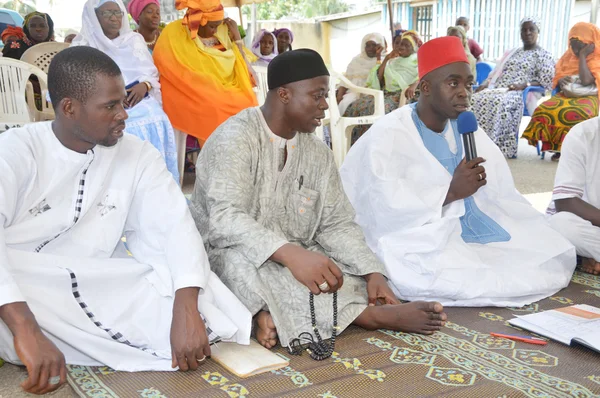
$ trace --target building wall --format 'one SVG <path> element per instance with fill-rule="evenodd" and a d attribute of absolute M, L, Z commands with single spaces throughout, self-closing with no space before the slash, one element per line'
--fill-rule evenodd
<path fill-rule="evenodd" d="M 324 58 L 326 62 L 329 62 L 328 58 L 329 54 L 326 50 L 325 42 L 327 41 L 323 34 L 322 27 L 321 25 L 312 21 L 257 21 L 257 30 L 266 29 L 272 31 L 281 28 L 286 28 L 292 30 L 294 37 L 294 41 L 291 46 L 295 49 L 304 48 L 310 48 L 320 53 Z"/>
<path fill-rule="evenodd" d="M 403 28 L 412 29 L 412 15 L 416 6 L 429 4 L 433 6 L 433 16 L 432 21 L 433 37 L 445 36 L 447 27 L 454 25 L 458 16 L 468 16 L 471 21 L 471 29 L 468 35 L 475 39 L 484 49 L 484 58 L 490 60 L 497 60 L 507 50 L 521 45 L 519 21 L 524 17 L 533 15 L 541 18 L 541 30 L 538 43 L 544 48 L 553 53 L 556 58 L 560 57 L 567 47 L 567 34 L 570 27 L 580 18 L 585 20 L 586 4 L 590 1 L 560 0 L 444 0 L 422 1 L 396 0 L 392 11 L 396 21 L 401 21 Z M 574 19 L 570 16 L 583 13 L 583 16 Z M 384 19 L 387 15 L 387 7 L 384 6 Z"/>
<path fill-rule="evenodd" d="M 271 31 L 277 28 L 289 28 L 294 34 L 293 48 L 311 48 L 320 53 L 328 66 L 337 71 L 343 72 L 353 57 L 361 52 L 360 46 L 362 39 L 366 34 L 376 32 L 385 34 L 386 28 L 381 22 L 380 12 L 321 22 L 311 21 L 302 22 L 294 21 L 258 21 L 258 29 L 266 29 Z"/>

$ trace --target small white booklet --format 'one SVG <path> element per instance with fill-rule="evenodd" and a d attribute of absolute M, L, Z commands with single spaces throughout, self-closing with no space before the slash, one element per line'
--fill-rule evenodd
<path fill-rule="evenodd" d="M 580 344 L 600 353 L 600 309 L 589 305 L 573 305 L 575 306 L 566 307 L 518 317 L 509 321 L 510 324 L 560 342 L 567 345 L 574 343 Z"/>
<path fill-rule="evenodd" d="M 289 365 L 288 361 L 272 352 L 253 340 L 250 340 L 250 345 L 248 346 L 235 343 L 228 343 L 220 342 L 211 346 L 211 358 L 213 359 L 238 377 L 245 378 L 285 367 Z"/>

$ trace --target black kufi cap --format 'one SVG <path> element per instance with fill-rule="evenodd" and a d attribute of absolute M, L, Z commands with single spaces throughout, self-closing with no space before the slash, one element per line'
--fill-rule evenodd
<path fill-rule="evenodd" d="M 269 63 L 267 77 L 268 75 L 268 89 L 272 90 L 290 83 L 310 79 L 321 76 L 330 76 L 329 72 L 321 56 L 316 51 L 309 49 L 299 49 L 291 51 L 287 51 L 277 56 Z"/>

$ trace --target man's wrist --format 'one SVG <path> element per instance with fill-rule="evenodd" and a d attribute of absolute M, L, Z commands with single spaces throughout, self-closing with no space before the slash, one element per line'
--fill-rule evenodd
<path fill-rule="evenodd" d="M 179 302 L 192 302 L 192 301 L 197 303 L 198 298 L 200 289 L 199 287 L 187 287 L 179 289 L 175 292 L 175 300 Z"/>
<path fill-rule="evenodd" d="M 380 276 L 382 277 L 384 276 L 380 273 L 376 272 L 364 275 L 363 276 L 363 277 L 367 283 L 373 278 L 371 277 L 376 277 Z"/>
<path fill-rule="evenodd" d="M 14 336 L 15 335 L 27 331 L 33 331 L 40 328 L 33 314 L 25 302 L 15 302 L 0 307 L 0 319 L 2 319 Z"/>

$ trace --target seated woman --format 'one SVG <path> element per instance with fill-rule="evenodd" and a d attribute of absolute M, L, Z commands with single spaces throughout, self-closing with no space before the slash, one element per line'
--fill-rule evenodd
<path fill-rule="evenodd" d="M 537 146 L 538 142 L 542 140 L 542 150 L 555 152 L 551 159 L 557 161 L 560 157 L 562 142 L 572 127 L 581 122 L 589 119 L 598 116 L 598 84 L 600 84 L 600 29 L 591 23 L 581 22 L 574 25 L 569 32 L 570 47 L 561 58 L 557 64 L 553 84 L 558 93 L 540 105 L 533 114 L 530 122 L 523 134 L 531 146 Z"/>
<path fill-rule="evenodd" d="M 124 103 L 128 116 L 125 132 L 134 135 L 153 144 L 160 152 L 165 159 L 167 167 L 177 182 L 181 182 L 177 159 L 177 149 L 174 132 L 170 122 L 161 105 L 161 93 L 157 70 L 152 61 L 151 56 L 141 35 L 132 31 L 128 23 L 124 5 L 121 0 L 88 0 L 84 6 L 81 32 L 73 41 L 71 46 L 88 46 L 101 50 L 113 59 L 121 69 L 127 90 L 128 95 Z"/>
<path fill-rule="evenodd" d="M 259 66 L 268 66 L 269 62 L 279 54 L 278 50 L 276 46 L 277 39 L 272 33 L 264 29 L 263 29 L 257 33 L 253 41 L 251 49 L 252 53 L 258 58 L 253 64 Z"/>
<path fill-rule="evenodd" d="M 370 33 L 363 37 L 361 44 L 361 53 L 353 58 L 349 64 L 344 75 L 350 82 L 359 87 L 366 87 L 367 80 L 370 72 L 380 61 L 385 51 L 385 39 L 380 33 Z M 336 98 L 341 115 L 344 115 L 348 107 L 359 98 L 358 94 L 352 92 L 348 92 L 348 89 L 341 84 L 337 91 Z"/>
<path fill-rule="evenodd" d="M 138 26 L 137 32 L 143 36 L 150 53 L 152 53 L 155 45 L 161 32 L 160 22 L 161 18 L 160 9 L 160 4 L 158 0 L 131 0 L 127 6 L 127 10 Z"/>
<path fill-rule="evenodd" d="M 534 85 L 543 87 L 550 91 L 554 74 L 554 61 L 551 53 L 538 46 L 539 22 L 533 18 L 524 18 L 521 22 L 521 38 L 523 46 L 507 51 L 490 75 L 478 88 L 472 98 L 472 109 L 476 116 L 480 126 L 508 158 L 516 158 L 518 145 L 517 136 L 525 105 L 533 112 L 541 94 L 531 92 L 527 99 L 527 104 L 523 103 L 523 90 L 527 87 Z"/>
<path fill-rule="evenodd" d="M 9 45 L 4 47 L 2 51 L 3 56 L 19 60 L 25 51 L 31 47 L 37 44 L 54 40 L 54 25 L 53 21 L 48 14 L 35 11 L 25 16 L 23 26 L 24 37 L 18 40 L 14 41 Z"/>
<path fill-rule="evenodd" d="M 367 83 L 367 88 L 384 89 L 385 113 L 390 113 L 399 107 L 402 94 L 409 100 L 413 100 L 418 83 L 417 51 L 423 42 L 416 31 L 408 31 L 394 38 L 392 52 L 386 56 L 381 65 L 376 65 L 371 71 Z M 370 96 L 363 96 L 349 106 L 344 115 L 350 117 L 356 117 L 366 115 L 372 115 L 374 111 L 374 98 Z M 362 125 L 354 127 L 352 134 L 352 144 L 370 128 L 370 125 Z"/>
<path fill-rule="evenodd" d="M 474 79 L 476 81 L 477 74 L 476 71 L 476 65 L 477 61 L 471 52 L 469 47 L 467 35 L 465 29 L 461 26 L 452 26 L 447 29 L 447 36 L 454 36 L 460 38 L 464 46 Z"/>
<path fill-rule="evenodd" d="M 292 51 L 292 45 L 294 38 L 293 34 L 291 30 L 286 28 L 282 28 L 280 29 L 274 29 L 273 33 L 277 40 L 278 49 L 278 53 L 280 54 L 286 51 Z"/>
<path fill-rule="evenodd" d="M 164 108 L 177 130 L 194 138 L 202 145 L 216 128 L 227 119 L 244 109 L 258 105 L 248 64 L 242 54 L 243 44 L 236 22 L 230 19 L 224 20 L 224 10 L 219 0 L 181 0 L 176 3 L 179 9 L 187 8 L 184 18 L 171 23 L 163 30 L 153 53 L 155 63 L 160 73 L 163 96 Z M 234 37 L 233 42 L 229 36 L 230 31 Z"/>

